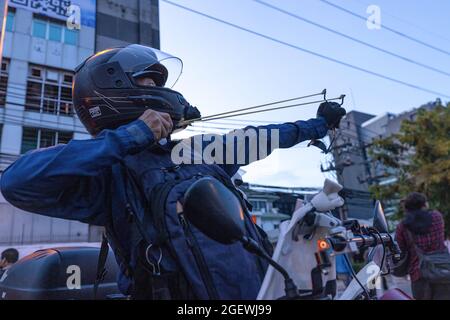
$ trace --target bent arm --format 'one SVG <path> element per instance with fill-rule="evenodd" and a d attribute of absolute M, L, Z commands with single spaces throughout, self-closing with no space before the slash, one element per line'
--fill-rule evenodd
<path fill-rule="evenodd" d="M 15 206 L 26 211 L 54 217 L 81 221 L 100 225 L 104 224 L 102 216 L 106 206 L 105 202 L 111 181 L 111 166 L 127 156 L 141 151 L 155 141 L 152 132 L 143 121 L 137 120 L 115 130 L 104 130 L 96 139 L 84 140 L 72 140 L 68 144 L 32 151 L 23 156 L 5 170 L 1 178 L 0 183 L 1 191 L 6 200 Z"/>

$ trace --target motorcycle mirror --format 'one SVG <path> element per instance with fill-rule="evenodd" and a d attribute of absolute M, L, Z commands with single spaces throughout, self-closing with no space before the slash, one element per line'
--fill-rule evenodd
<path fill-rule="evenodd" d="M 387 233 L 388 231 L 388 227 L 385 215 L 380 201 L 378 200 L 377 200 L 375 205 L 374 212 L 373 223 L 373 227 L 381 233 Z"/>
<path fill-rule="evenodd" d="M 343 189 L 342 185 L 341 185 L 338 183 L 328 179 L 326 179 L 324 183 L 323 192 L 327 195 L 331 194 L 332 193 L 337 193 Z"/>
<path fill-rule="evenodd" d="M 231 244 L 242 239 L 244 235 L 244 212 L 241 204 L 236 195 L 216 179 L 209 177 L 204 177 L 193 183 L 185 193 L 183 209 L 184 214 L 189 221 L 202 232 L 212 239 L 223 244 Z"/>

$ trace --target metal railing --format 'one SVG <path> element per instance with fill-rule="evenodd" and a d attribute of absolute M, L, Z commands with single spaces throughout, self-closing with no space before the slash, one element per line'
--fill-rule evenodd
<path fill-rule="evenodd" d="M 20 155 L 16 155 L 3 153 L 0 153 L 0 173 L 2 172 L 10 165 L 20 157 Z"/>

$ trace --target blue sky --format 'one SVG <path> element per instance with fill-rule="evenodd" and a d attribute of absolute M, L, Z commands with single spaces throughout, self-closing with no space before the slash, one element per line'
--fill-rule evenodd
<path fill-rule="evenodd" d="M 174 89 L 179 91 L 194 105 L 198 106 L 204 116 L 237 108 L 319 92 L 324 88 L 328 89 L 329 97 L 347 93 L 346 110 L 356 110 L 378 115 L 387 112 L 399 113 L 436 99 L 436 95 L 417 90 L 374 77 L 218 23 L 160 1 L 161 49 L 181 58 L 184 63 L 184 72 Z M 177 3 L 301 47 L 395 78 L 450 95 L 450 77 L 411 64 L 358 44 L 302 22 L 249 0 L 171 0 Z M 448 55 L 434 51 L 384 30 L 369 30 L 364 22 L 337 10 L 317 0 L 263 0 L 269 3 L 371 44 L 450 73 L 450 60 Z M 401 0 L 392 1 L 346 0 L 328 0 L 366 17 L 367 6 L 371 4 L 380 6 L 382 23 L 450 52 L 450 1 L 444 0 L 423 1 Z M 250 182 L 286 186 L 320 186 L 325 176 L 320 171 L 320 163 L 326 159 L 318 149 L 300 147 L 278 151 L 267 159 L 246 168 L 245 180 Z M 314 117 L 317 106 L 305 107 L 254 115 L 239 118 L 262 121 L 294 121 Z"/>

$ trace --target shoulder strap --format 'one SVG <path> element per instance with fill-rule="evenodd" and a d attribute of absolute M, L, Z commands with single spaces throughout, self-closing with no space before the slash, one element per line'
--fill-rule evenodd
<path fill-rule="evenodd" d="M 416 238 L 414 234 L 405 226 L 404 227 L 406 237 L 410 245 L 408 247 L 409 250 L 412 246 L 416 252 L 416 254 L 420 255 L 423 251 L 417 245 L 415 239 L 416 241 Z"/>
<path fill-rule="evenodd" d="M 97 268 L 96 278 L 94 284 L 94 301 L 97 297 L 97 294 L 99 285 L 100 285 L 107 273 L 107 271 L 105 267 L 109 251 L 108 241 L 106 236 L 103 232 L 102 237 L 102 241 L 98 259 Z"/>
<path fill-rule="evenodd" d="M 128 184 L 133 185 L 134 189 L 141 193 L 142 199 L 145 199 L 146 205 L 146 211 L 150 211 L 143 216 L 143 220 L 139 222 L 139 218 L 134 216 L 131 204 L 127 200 L 127 208 L 134 217 L 132 220 L 136 226 L 138 231 L 143 239 L 147 242 L 157 246 L 164 244 L 169 238 L 167 230 L 165 226 L 164 218 L 165 206 L 168 195 L 174 185 L 175 185 L 181 182 L 178 180 L 170 180 L 156 184 L 152 189 L 152 191 L 149 195 L 144 193 L 136 178 L 128 167 L 125 166 L 124 181 L 126 197 L 128 198 L 128 190 L 129 192 Z M 151 224 L 155 227 L 157 234 L 152 242 L 145 231 L 147 226 Z"/>
<path fill-rule="evenodd" d="M 97 268 L 96 278 L 94 284 L 94 299 L 96 298 L 99 286 L 104 279 L 106 275 L 107 271 L 105 267 L 109 250 L 109 241 L 113 245 L 116 256 L 121 263 L 125 270 L 126 275 L 129 276 L 132 274 L 132 270 L 129 264 L 130 264 L 129 258 L 121 246 L 119 241 L 118 241 L 114 230 L 112 212 L 111 203 L 108 203 L 105 209 L 106 214 L 105 217 L 105 231 L 102 235 L 102 241 L 98 259 Z M 114 183 L 110 183 L 111 187 L 112 188 L 113 184 Z M 112 195 L 112 190 L 111 188 L 110 193 Z"/>

